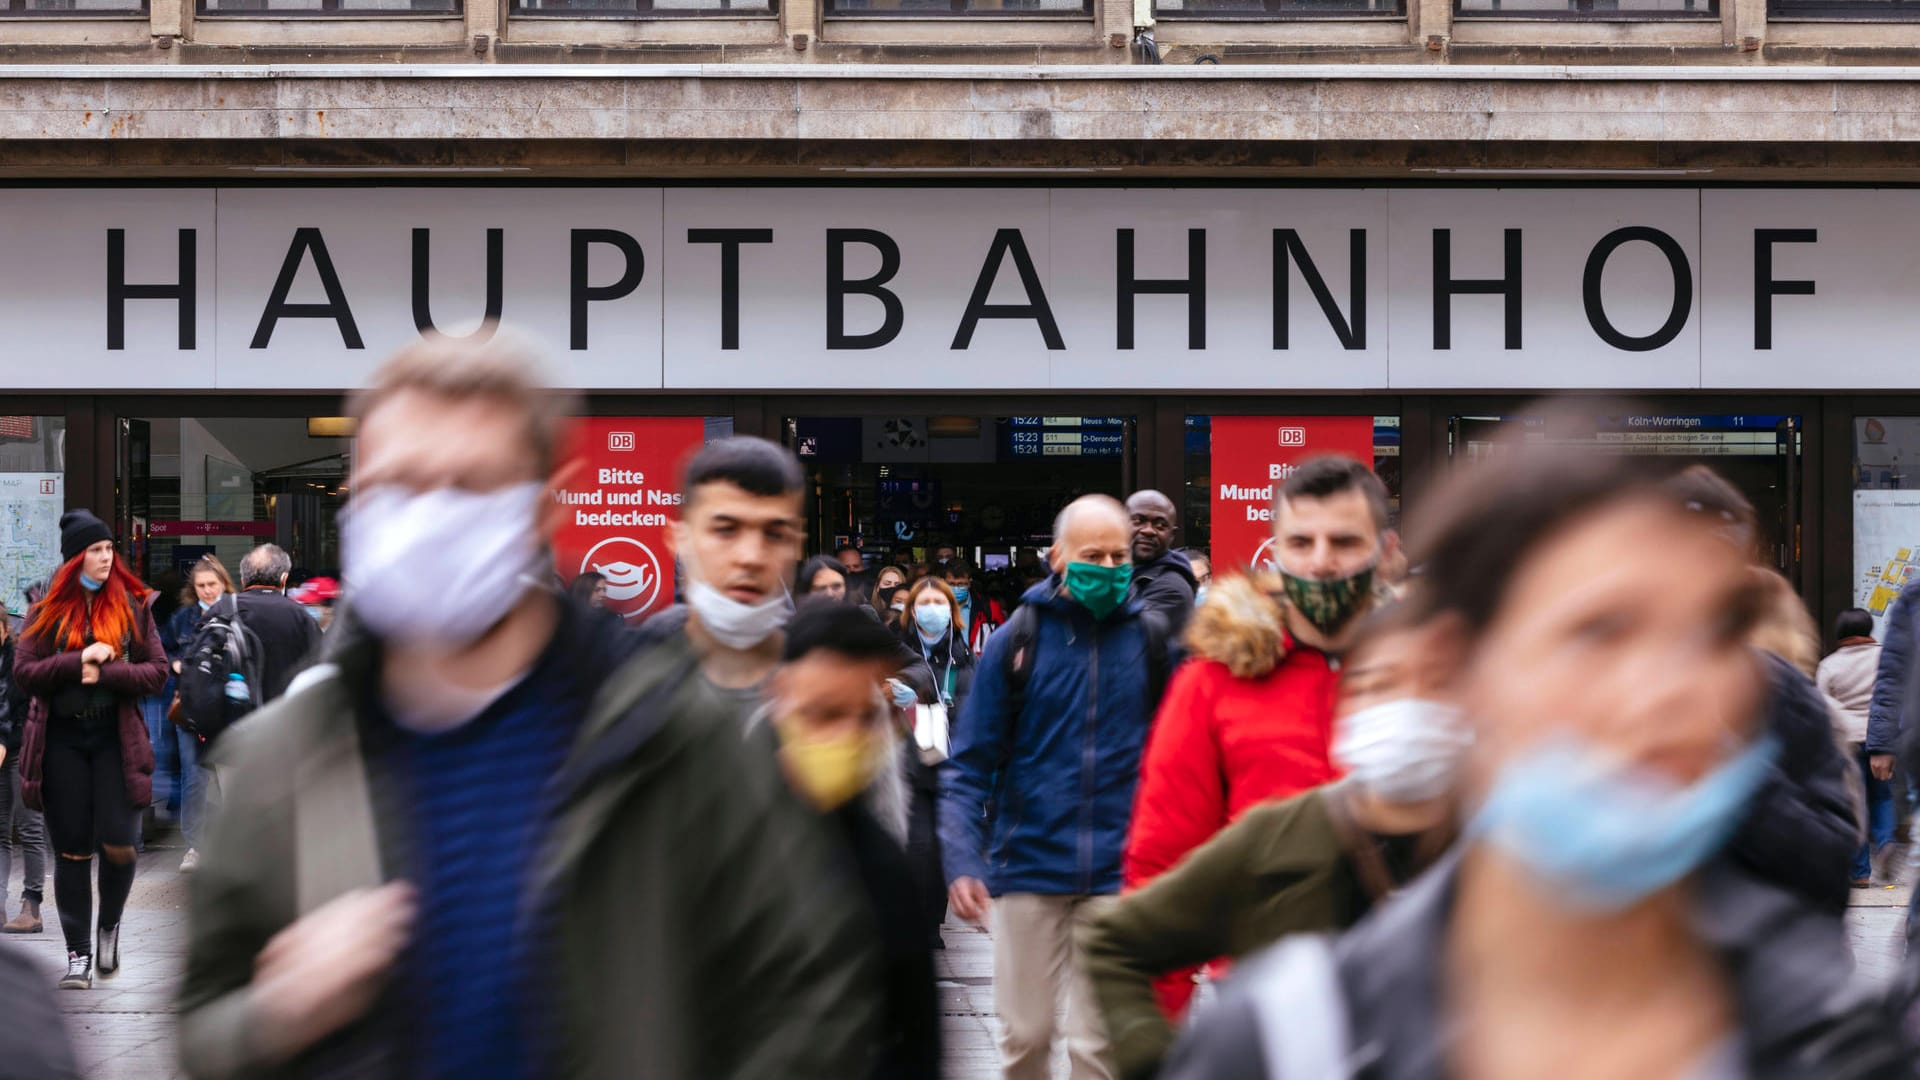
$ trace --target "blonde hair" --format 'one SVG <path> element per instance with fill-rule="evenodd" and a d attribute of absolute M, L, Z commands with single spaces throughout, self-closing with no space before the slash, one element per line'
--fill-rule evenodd
<path fill-rule="evenodd" d="M 1222 663 L 1236 679 L 1263 677 L 1277 665 L 1284 636 L 1283 606 L 1273 597 L 1283 588 L 1278 578 L 1268 574 L 1246 574 L 1217 579 L 1187 625 L 1184 637 L 1191 651 Z"/>
<path fill-rule="evenodd" d="M 548 388 L 542 356 L 526 339 L 488 322 L 470 337 L 450 338 L 434 333 L 400 350 L 377 371 L 368 387 L 352 395 L 349 412 L 361 424 L 380 406 L 403 392 L 416 392 L 454 402 L 482 399 L 505 404 L 525 414 L 527 440 L 542 473 L 549 473 L 558 462 L 576 403 L 574 394 Z"/>
<path fill-rule="evenodd" d="M 1806 606 L 1787 579 L 1775 570 L 1755 566 L 1751 571 L 1766 603 L 1749 636 L 1749 644 L 1755 648 L 1782 658 L 1810 677 L 1815 675 L 1820 657 L 1821 642 L 1818 627 Z"/>
<path fill-rule="evenodd" d="M 180 594 L 180 602 L 183 607 L 197 604 L 197 596 L 194 586 L 194 580 L 200 572 L 205 571 L 214 574 L 221 584 L 223 593 L 231 594 L 236 591 L 232 580 L 222 561 L 214 553 L 201 556 L 190 568 Z"/>

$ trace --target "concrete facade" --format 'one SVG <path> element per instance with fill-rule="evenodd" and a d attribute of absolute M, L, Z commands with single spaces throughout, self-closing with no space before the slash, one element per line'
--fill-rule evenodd
<path fill-rule="evenodd" d="M 107 169 L 115 176 L 223 176 L 382 169 L 503 170 L 537 176 L 827 177 L 853 181 L 880 173 L 1080 171 L 1102 175 L 1500 178 L 1508 174 L 1641 172 L 1649 178 L 1900 180 L 1920 161 L 1920 90 L 1908 69 L 1877 67 L 1668 68 L 1607 66 L 1211 65 L 1172 67 L 924 65 L 463 65 L 0 66 L 0 176 L 43 178 Z"/>

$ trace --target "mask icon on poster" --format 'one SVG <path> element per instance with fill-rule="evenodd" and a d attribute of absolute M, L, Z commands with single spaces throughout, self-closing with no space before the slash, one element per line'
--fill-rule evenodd
<path fill-rule="evenodd" d="M 611 537 L 595 545 L 582 560 L 580 572 L 597 572 L 606 580 L 607 609 L 629 620 L 637 619 L 649 612 L 660 593 L 662 574 L 658 559 L 646 545 L 626 537 Z"/>

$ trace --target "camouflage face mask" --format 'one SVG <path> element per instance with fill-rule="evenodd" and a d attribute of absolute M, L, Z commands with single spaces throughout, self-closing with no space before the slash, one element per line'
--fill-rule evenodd
<path fill-rule="evenodd" d="M 1301 578 L 1279 569 L 1287 600 L 1306 620 L 1323 634 L 1334 635 L 1344 628 L 1363 607 L 1372 593 L 1376 567 L 1369 566 L 1345 578 L 1315 579 Z"/>

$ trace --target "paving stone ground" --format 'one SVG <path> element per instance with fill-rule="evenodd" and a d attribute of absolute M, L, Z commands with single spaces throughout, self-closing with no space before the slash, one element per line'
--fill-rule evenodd
<path fill-rule="evenodd" d="M 177 1065 L 172 1010 L 174 986 L 185 957 L 185 880 L 177 870 L 183 852 L 175 840 L 154 843 L 142 857 L 123 933 L 123 971 L 113 979 L 99 981 L 91 992 L 60 992 L 53 988 L 65 965 L 63 946 L 51 904 L 47 907 L 45 933 L 4 939 L 29 951 L 45 974 L 48 993 L 57 994 L 86 1075 L 94 1080 L 166 1080 L 184 1075 Z M 948 947 L 936 958 L 949 1080 L 984 1080 L 998 1076 L 997 1025 L 992 1006 L 992 942 L 987 932 L 969 925 L 951 923 L 944 932 Z M 1898 883 L 1856 892 L 1847 920 L 1848 934 L 1862 978 L 1881 982 L 1891 977 L 1902 960 L 1905 912 L 1916 872 L 1908 868 L 1907 848 L 1892 849 L 1886 861 Z M 17 908 L 18 884 L 9 888 L 8 916 Z M 1056 1055 L 1056 1076 L 1066 1076 L 1064 1053 Z"/>

